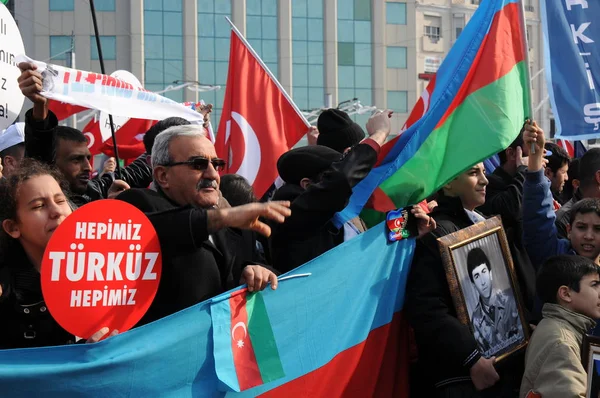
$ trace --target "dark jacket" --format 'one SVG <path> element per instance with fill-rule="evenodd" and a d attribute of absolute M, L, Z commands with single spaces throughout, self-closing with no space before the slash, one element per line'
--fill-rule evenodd
<path fill-rule="evenodd" d="M 469 369 L 482 357 L 470 326 L 463 324 L 458 320 L 440 253 L 437 238 L 450 234 L 474 224 L 466 213 L 459 198 L 450 198 L 440 194 L 437 206 L 430 215 L 436 220 L 437 226 L 436 230 L 418 240 L 407 285 L 405 307 L 411 324 L 414 329 L 418 349 L 419 367 L 424 370 L 420 380 L 427 386 L 432 384 L 439 388 L 458 383 L 471 383 Z"/>
<path fill-rule="evenodd" d="M 0 283 L 3 292 L 0 298 L 0 349 L 25 348 L 40 347 L 71 344 L 75 342 L 75 337 L 63 329 L 52 317 L 46 307 L 42 294 L 40 273 L 33 267 L 19 243 L 15 241 L 11 243 L 9 248 L 2 252 L 3 256 L 0 265 Z"/>
<path fill-rule="evenodd" d="M 501 167 L 496 168 L 493 173 L 486 176 L 489 182 L 486 188 L 486 197 L 485 204 L 477 209 L 485 215 L 488 216 L 500 215 L 505 229 L 515 227 L 522 229 L 522 218 L 521 209 L 523 197 L 523 185 L 525 178 L 526 167 L 523 166 L 518 168 L 517 173 L 514 177 L 510 175 Z"/>
<path fill-rule="evenodd" d="M 47 164 L 54 164 L 55 130 L 58 125 L 58 120 L 52 111 L 48 111 L 48 117 L 42 121 L 37 121 L 32 118 L 32 109 L 26 113 L 25 130 L 25 156 L 36 159 Z M 122 169 L 122 175 L 117 177 L 125 181 L 133 188 L 147 188 L 152 181 L 152 170 L 146 162 L 146 156 L 144 153 L 128 166 Z M 92 201 L 107 198 L 108 191 L 114 180 L 114 175 L 110 172 L 100 177 L 90 180 L 86 193 L 82 195 L 69 195 L 69 197 L 75 205 L 81 206 Z"/>
<path fill-rule="evenodd" d="M 524 246 L 522 237 L 523 233 L 522 207 L 523 199 L 523 188 L 525 177 L 526 167 L 520 166 L 513 178 L 501 167 L 496 168 L 493 173 L 487 176 L 489 183 L 486 188 L 486 200 L 484 205 L 478 208 L 480 212 L 489 217 L 500 215 L 510 246 L 516 273 L 518 278 L 521 295 L 528 310 L 533 310 L 535 295 L 535 280 L 536 272 Z"/>
<path fill-rule="evenodd" d="M 287 272 L 315 258 L 343 242 L 344 238 L 344 231 L 335 227 L 332 221 L 334 215 L 345 208 L 352 193 L 352 188 L 366 177 L 376 162 L 379 149 L 379 145 L 372 140 L 367 139 L 347 153 L 341 160 L 332 164 L 324 173 L 320 182 L 310 186 L 305 190 L 296 185 L 286 184 L 275 193 L 273 200 L 290 200 L 292 214 L 282 224 L 272 225 L 271 248 L 274 267 L 281 272 Z"/>
<path fill-rule="evenodd" d="M 574 193 L 572 198 L 564 204 L 556 212 L 556 222 L 555 220 L 558 236 L 561 238 L 568 239 L 567 226 L 570 222 L 570 218 L 571 210 L 574 204 L 583 199 L 583 195 L 578 188 Z"/>
<path fill-rule="evenodd" d="M 207 226 L 207 211 L 190 207 L 180 207 L 165 196 L 162 192 L 148 189 L 131 189 L 120 194 L 117 198 L 133 205 L 146 214 L 157 232 L 162 252 L 162 274 L 157 294 L 150 308 L 138 325 L 148 323 L 204 301 L 238 285 L 243 268 L 247 265 L 260 263 L 263 259 L 257 254 L 255 241 L 251 232 L 228 228 L 223 229 L 211 235 L 214 244 L 210 241 Z"/>

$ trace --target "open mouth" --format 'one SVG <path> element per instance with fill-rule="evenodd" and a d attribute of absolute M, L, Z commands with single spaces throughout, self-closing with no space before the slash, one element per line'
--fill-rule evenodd
<path fill-rule="evenodd" d="M 586 251 L 593 251 L 595 248 L 595 246 L 587 244 L 583 244 L 582 246 L 581 244 L 582 249 Z"/>

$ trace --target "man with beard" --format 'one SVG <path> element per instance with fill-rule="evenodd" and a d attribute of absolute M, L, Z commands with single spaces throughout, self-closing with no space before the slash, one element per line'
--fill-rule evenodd
<path fill-rule="evenodd" d="M 111 174 L 105 174 L 100 178 L 91 180 L 91 157 L 87 139 L 81 131 L 73 128 L 58 125 L 58 119 L 48 108 L 47 99 L 40 95 L 42 88 L 42 75 L 36 71 L 36 65 L 29 63 L 20 63 L 19 67 L 22 73 L 18 80 L 22 93 L 34 103 L 33 108 L 26 113 L 25 132 L 25 156 L 56 166 L 68 182 L 71 193 L 70 199 L 75 205 L 80 206 L 95 200 L 111 197 L 130 186 L 135 187 L 146 187 L 152 182 L 152 175 L 150 167 L 146 164 L 144 155 L 122 170 L 121 180 L 115 180 Z"/>
<path fill-rule="evenodd" d="M 116 198 L 132 204 L 146 213 L 158 233 L 163 259 L 163 272 L 157 294 L 148 312 L 140 323 L 150 322 L 201 302 L 234 287 L 239 283 L 247 283 L 249 291 L 263 290 L 269 282 L 276 289 L 277 279 L 274 273 L 262 266 L 256 265 L 259 258 L 251 231 L 269 235 L 271 229 L 258 218 L 263 217 L 282 223 L 285 217 L 290 215 L 289 202 L 254 203 L 242 206 L 219 208 L 219 172 L 225 165 L 225 161 L 217 158 L 214 146 L 204 134 L 201 125 L 182 125 L 171 127 L 157 135 L 152 150 L 152 163 L 155 189 L 134 189 L 123 192 Z"/>
<path fill-rule="evenodd" d="M 476 247 L 469 251 L 467 258 L 467 270 L 471 282 L 479 294 L 478 303 L 473 312 L 471 318 L 475 336 L 481 351 L 486 356 L 497 355 L 511 337 L 523 335 L 522 327 L 519 319 L 519 315 L 514 297 L 509 289 L 502 291 L 493 291 L 493 281 L 491 264 L 483 249 Z"/>

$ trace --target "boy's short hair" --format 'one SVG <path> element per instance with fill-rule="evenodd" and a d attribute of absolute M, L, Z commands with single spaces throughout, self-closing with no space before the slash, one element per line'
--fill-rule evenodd
<path fill-rule="evenodd" d="M 474 282 L 472 273 L 475 268 L 483 264 L 485 264 L 491 272 L 491 265 L 489 259 L 484 251 L 480 247 L 476 247 L 471 249 L 467 255 L 467 268 L 470 279 L 473 284 Z"/>
<path fill-rule="evenodd" d="M 600 268 L 591 260 L 585 257 L 574 255 L 559 255 L 551 257 L 543 264 L 538 272 L 536 280 L 536 287 L 539 298 L 545 303 L 550 303 L 557 304 L 557 297 L 558 289 L 562 286 L 566 286 L 576 292 L 580 292 L 580 282 L 583 277 L 590 274 L 600 274 Z"/>
<path fill-rule="evenodd" d="M 587 198 L 579 201 L 574 204 L 570 211 L 570 218 L 569 223 L 572 225 L 574 222 L 577 214 L 585 214 L 589 213 L 594 212 L 600 217 L 600 199 L 596 198 Z"/>
<path fill-rule="evenodd" d="M 549 169 L 554 173 L 558 172 L 559 169 L 566 165 L 570 164 L 571 159 L 568 153 L 565 149 L 554 143 L 549 142 L 545 144 L 545 149 L 550 151 L 553 153 L 548 157 L 546 157 L 549 163 L 545 166 Z"/>

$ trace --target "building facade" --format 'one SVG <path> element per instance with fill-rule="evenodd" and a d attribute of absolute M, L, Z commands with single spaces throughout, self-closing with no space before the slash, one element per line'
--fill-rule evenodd
<path fill-rule="evenodd" d="M 131 72 L 150 90 L 159 91 L 177 83 L 190 82 L 221 86 L 221 90 L 200 92 L 184 89 L 163 94 L 177 101 L 197 101 L 202 99 L 215 105 L 214 119 L 219 120 L 226 84 L 229 53 L 230 27 L 225 17 L 230 18 L 251 44 L 299 107 L 304 110 L 336 105 L 357 97 L 363 105 L 394 109 L 393 130 L 399 132 L 417 99 L 478 6 L 478 0 L 157 0 L 95 0 L 102 49 L 107 74 L 122 68 Z M 27 53 L 32 58 L 67 65 L 71 62 L 70 51 L 74 48 L 76 69 L 100 71 L 89 2 L 76 0 L 20 0 L 14 3 L 15 18 L 22 33 Z M 546 97 L 543 73 L 538 73 L 543 67 L 541 24 L 538 0 L 525 0 L 535 112 L 535 119 L 544 120 L 549 111 L 542 101 Z M 368 114 L 353 117 L 364 126 Z"/>

